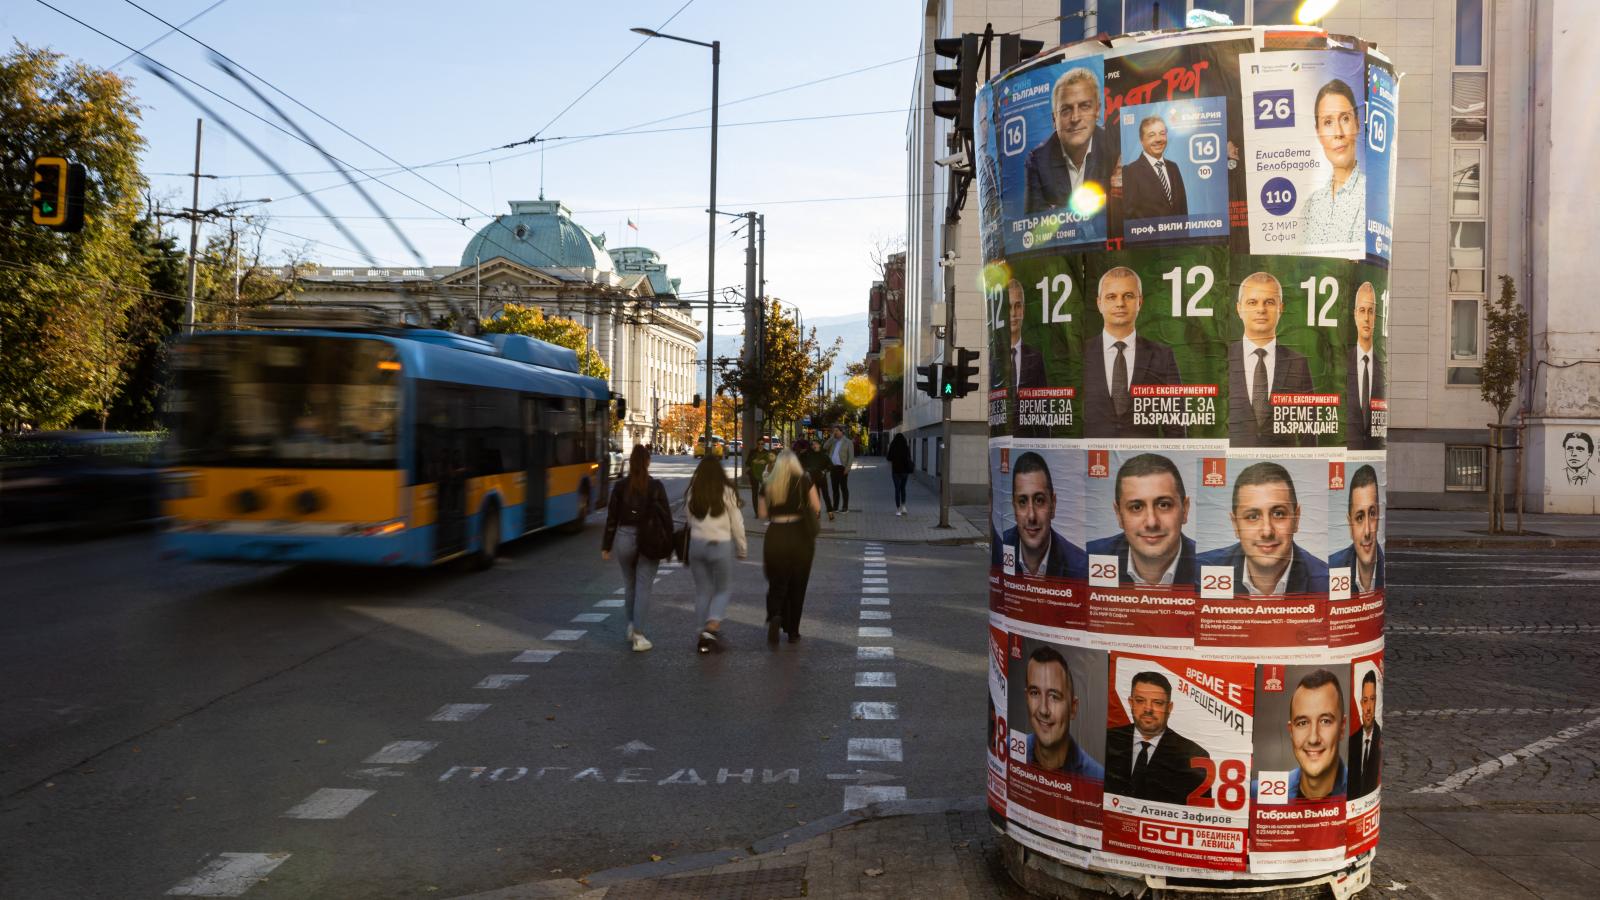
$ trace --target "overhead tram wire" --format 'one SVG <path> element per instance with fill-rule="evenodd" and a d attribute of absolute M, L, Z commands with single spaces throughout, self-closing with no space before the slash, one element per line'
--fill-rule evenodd
<path fill-rule="evenodd" d="M 165 70 L 295 140 L 310 144 L 290 131 L 189 77 L 141 52 L 104 31 L 44 0 L 34 0 L 39 4 L 93 32 L 133 52 L 143 60 L 145 68 L 172 86 L 198 107 L 203 110 L 242 142 L 254 149 L 252 144 L 238 131 L 177 85 L 176 81 L 160 72 Z M 442 211 L 356 166 L 336 157 L 331 158 L 424 208 L 447 220 L 459 222 L 457 218 Z M 282 201 L 310 195 L 297 181 L 286 175 L 285 179 L 302 192 L 277 200 Z M 361 247 L 361 242 L 338 223 L 337 217 L 328 212 L 328 218 L 332 219 L 345 237 Z M 509 253 L 510 249 L 483 231 L 486 240 Z M 541 248 L 530 245 L 558 267 L 565 267 Z M 263 157 L 263 161 L 275 169 L 282 171 L 270 157 Z M 476 206 L 457 198 L 460 202 L 482 213 Z M 326 208 L 312 200 L 320 211 L 327 212 Z"/>
<path fill-rule="evenodd" d="M 182 27 L 189 25 L 208 14 L 229 0 L 216 0 L 210 6 L 191 16 L 178 26 L 169 26 L 169 30 L 112 65 L 109 69 L 114 70 L 131 60 L 175 33 L 180 31 Z"/>

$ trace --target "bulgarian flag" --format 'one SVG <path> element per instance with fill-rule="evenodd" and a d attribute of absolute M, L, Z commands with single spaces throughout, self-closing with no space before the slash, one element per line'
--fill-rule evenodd
<path fill-rule="evenodd" d="M 626 220 L 627 227 L 632 229 L 636 231 L 638 230 L 638 226 L 630 218 Z"/>

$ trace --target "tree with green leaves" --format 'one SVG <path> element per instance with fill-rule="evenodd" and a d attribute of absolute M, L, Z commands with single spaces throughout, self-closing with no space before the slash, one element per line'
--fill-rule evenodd
<path fill-rule="evenodd" d="M 124 336 L 131 310 L 151 285 L 134 235 L 144 183 L 137 157 L 145 142 L 138 130 L 139 110 L 124 78 L 18 42 L 0 61 L 0 104 L 7 125 L 0 132 L 0 195 L 21 199 L 31 197 L 33 159 L 43 155 L 59 155 L 86 166 L 83 230 L 75 233 L 57 232 L 33 225 L 24 215 L 9 217 L 0 232 L 0 427 L 61 427 L 88 411 L 104 425 L 126 375 Z"/>
<path fill-rule="evenodd" d="M 152 220 L 140 219 L 134 222 L 132 239 L 148 284 L 148 291 L 135 299 L 128 309 L 123 332 L 125 347 L 122 363 L 122 384 L 109 412 L 107 427 L 126 430 L 149 430 L 158 425 L 167 375 L 166 363 L 169 340 L 177 331 L 185 311 L 186 273 L 184 255 L 173 237 L 163 233 Z"/>
<path fill-rule="evenodd" d="M 1509 275 L 1500 275 L 1501 289 L 1499 297 L 1487 304 L 1485 315 L 1486 343 L 1481 371 L 1480 396 L 1496 410 L 1496 421 L 1492 430 L 1492 462 L 1490 472 L 1490 532 L 1498 533 L 1505 530 L 1503 488 L 1501 482 L 1500 447 L 1503 443 L 1505 416 L 1516 399 L 1527 357 L 1529 319 L 1527 311 L 1519 299 L 1514 281 Z"/>
<path fill-rule="evenodd" d="M 578 353 L 580 374 L 606 380 L 610 379 L 610 370 L 598 353 L 588 346 L 588 329 L 574 320 L 558 316 L 547 316 L 539 306 L 514 303 L 506 303 L 499 317 L 482 324 L 482 333 L 521 334 L 574 350 Z"/>
<path fill-rule="evenodd" d="M 842 342 L 838 341 L 825 350 L 821 347 L 814 328 L 804 335 L 792 314 L 786 314 L 779 299 L 771 298 L 765 321 L 764 360 L 747 369 L 742 359 L 729 366 L 722 374 L 722 382 L 742 394 L 746 401 L 762 411 L 770 429 L 783 424 L 796 422 L 809 413 L 816 389 L 840 350 Z"/>

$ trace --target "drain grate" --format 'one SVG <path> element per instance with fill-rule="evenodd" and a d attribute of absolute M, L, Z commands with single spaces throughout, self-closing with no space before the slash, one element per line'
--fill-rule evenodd
<path fill-rule="evenodd" d="M 778 868 L 709 875 L 692 875 L 663 878 L 613 887 L 606 895 L 609 900 L 665 900 L 669 898 L 696 898 L 700 900 L 779 900 L 806 896 L 805 865 L 797 865 Z"/>

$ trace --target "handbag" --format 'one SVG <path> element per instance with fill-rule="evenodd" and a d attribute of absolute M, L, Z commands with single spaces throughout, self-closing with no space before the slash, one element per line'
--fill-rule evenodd
<path fill-rule="evenodd" d="M 646 509 L 643 513 L 638 528 L 638 546 L 640 555 L 648 559 L 658 562 L 670 558 L 673 551 L 674 536 L 670 519 L 666 525 L 661 524 L 654 514 L 654 503 L 647 501 Z M 657 482 L 652 485 L 652 490 L 656 489 Z"/>
<path fill-rule="evenodd" d="M 693 478 L 691 481 L 682 498 L 680 504 L 685 516 L 685 522 L 681 526 L 674 522 L 672 550 L 679 560 L 687 565 L 690 539 L 690 529 L 687 521 L 689 497 L 693 489 Z"/>

